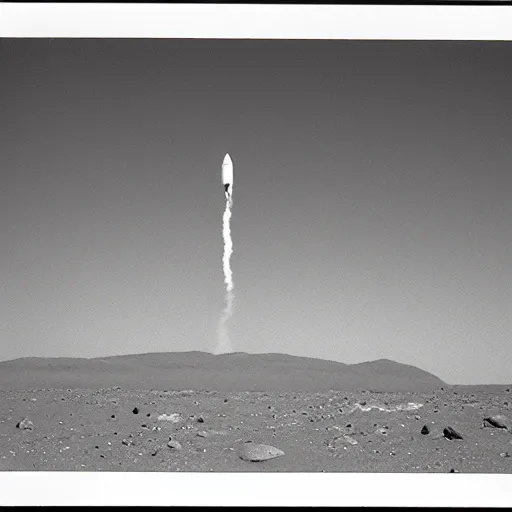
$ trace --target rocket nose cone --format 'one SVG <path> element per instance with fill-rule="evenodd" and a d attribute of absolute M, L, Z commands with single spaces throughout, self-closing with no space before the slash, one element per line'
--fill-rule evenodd
<path fill-rule="evenodd" d="M 230 153 L 226 153 L 226 154 L 224 158 L 223 163 L 226 164 L 231 163 L 231 158 L 229 154 Z"/>

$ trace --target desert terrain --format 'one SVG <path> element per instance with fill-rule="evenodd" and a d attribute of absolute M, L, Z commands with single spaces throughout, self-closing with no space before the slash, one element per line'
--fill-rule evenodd
<path fill-rule="evenodd" d="M 512 473 L 512 427 L 511 418 L 512 386 L 452 386 L 417 368 L 387 360 L 352 365 L 280 354 L 254 354 L 236 353 L 216 356 L 200 352 L 126 355 L 94 359 L 26 358 L 0 363 L 0 471 L 51 471 L 292 472 Z"/>

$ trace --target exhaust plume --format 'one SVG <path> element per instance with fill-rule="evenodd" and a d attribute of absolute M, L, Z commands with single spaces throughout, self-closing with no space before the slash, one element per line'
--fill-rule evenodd
<path fill-rule="evenodd" d="M 224 282 L 226 287 L 225 299 L 226 303 L 219 321 L 218 328 L 218 336 L 217 341 L 216 354 L 232 352 L 233 350 L 227 327 L 227 323 L 233 314 L 234 306 L 234 295 L 233 290 L 234 286 L 231 267 L 230 266 L 230 259 L 233 252 L 233 245 L 231 237 L 230 222 L 232 213 L 231 210 L 233 204 L 231 196 L 226 200 L 226 205 L 223 217 L 223 229 L 222 231 L 224 244 L 223 259 Z"/>

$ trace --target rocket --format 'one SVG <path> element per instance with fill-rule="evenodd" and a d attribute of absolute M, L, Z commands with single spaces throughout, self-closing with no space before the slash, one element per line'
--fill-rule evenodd
<path fill-rule="evenodd" d="M 222 165 L 222 182 L 224 187 L 226 198 L 227 200 L 231 200 L 233 191 L 233 164 L 230 155 L 227 153 L 224 158 Z"/>

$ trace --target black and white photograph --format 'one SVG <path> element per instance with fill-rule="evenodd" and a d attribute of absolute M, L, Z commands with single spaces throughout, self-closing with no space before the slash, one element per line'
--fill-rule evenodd
<path fill-rule="evenodd" d="M 0 479 L 11 473 L 183 473 L 330 474 L 401 474 L 442 474 L 451 482 L 460 474 L 512 476 L 512 159 L 512 42 L 504 38 L 346 37 L 252 37 L 237 29 L 233 36 L 105 37 L 100 35 L 10 36 L 0 38 L 1 300 L 0 323 Z M 236 24 L 226 4 L 215 15 Z"/>

